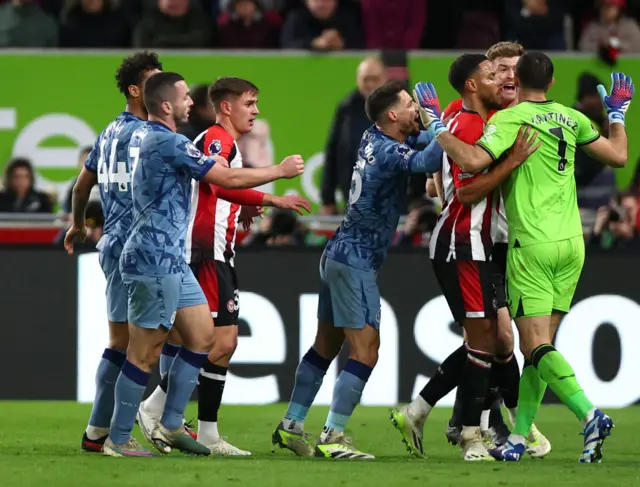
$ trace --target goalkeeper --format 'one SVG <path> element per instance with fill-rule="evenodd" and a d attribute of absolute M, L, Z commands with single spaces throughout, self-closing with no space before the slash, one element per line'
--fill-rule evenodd
<path fill-rule="evenodd" d="M 598 88 L 610 121 L 610 139 L 601 137 L 585 116 L 577 111 L 546 99 L 546 92 L 553 83 L 553 64 L 545 54 L 530 51 L 521 57 L 516 68 L 516 84 L 519 90 L 519 104 L 499 112 L 489 120 L 482 138 L 473 146 L 463 143 L 451 134 L 440 121 L 439 105 L 433 85 L 420 83 L 415 88 L 424 115 L 442 148 L 467 172 L 480 172 L 495 161 L 513 144 L 522 125 L 528 125 L 537 130 L 542 146 L 521 166 L 505 177 L 505 171 L 492 171 L 482 176 L 490 186 L 502 185 L 509 230 L 509 246 L 507 262 L 507 300 L 520 334 L 521 351 L 526 359 L 520 384 L 516 427 L 506 444 L 490 451 L 497 460 L 519 461 L 525 453 L 525 440 L 548 385 L 584 426 L 584 446 L 578 461 L 582 463 L 601 462 L 603 444 L 614 425 L 612 419 L 593 406 L 580 386 L 570 365 L 551 344 L 563 315 L 568 311 L 582 270 L 585 254 L 581 220 L 577 204 L 574 168 L 576 147 L 580 146 L 604 163 L 613 167 L 623 167 L 627 160 L 627 137 L 625 129 L 625 114 L 635 91 L 631 78 L 621 73 L 613 73 L 610 95 L 602 85 Z"/>

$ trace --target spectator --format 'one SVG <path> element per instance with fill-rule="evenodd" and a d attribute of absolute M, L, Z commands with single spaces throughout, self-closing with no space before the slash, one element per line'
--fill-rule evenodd
<path fill-rule="evenodd" d="M 278 24 L 268 16 L 264 12 L 257 0 L 232 0 L 228 11 L 221 15 L 218 21 L 222 47 L 236 49 L 274 49 L 278 47 Z"/>
<path fill-rule="evenodd" d="M 459 20 L 457 32 L 455 48 L 461 50 L 466 49 L 485 50 L 501 40 L 500 21 L 501 5 L 494 0 L 464 0 L 461 2 L 456 2 L 459 9 Z"/>
<path fill-rule="evenodd" d="M 86 245 L 90 248 L 94 248 L 99 241 L 103 234 L 104 218 L 100 201 L 88 201 L 85 211 L 85 224 L 87 231 L 87 237 L 85 241 L 77 243 L 80 249 Z M 68 229 L 63 227 L 54 240 L 54 245 L 61 247 L 64 245 L 64 240 Z"/>
<path fill-rule="evenodd" d="M 394 245 L 405 246 L 415 246 L 428 247 L 430 239 L 438 218 L 435 205 L 432 200 L 423 198 L 412 203 L 412 204 L 401 231 L 395 237 Z"/>
<path fill-rule="evenodd" d="M 202 9 L 198 8 L 198 4 L 189 0 L 158 0 L 156 9 L 143 17 L 134 30 L 134 37 L 133 41 L 134 47 L 163 48 L 204 48 L 213 46 L 214 26 L 202 13 Z"/>
<path fill-rule="evenodd" d="M 74 177 L 70 183 L 64 199 L 61 203 L 61 208 L 64 215 L 70 215 L 72 210 L 72 198 L 73 188 L 78 177 Z M 81 171 L 89 154 L 90 154 L 93 148 L 92 146 L 87 146 L 82 148 L 78 156 L 78 171 Z M 90 200 L 95 201 L 100 201 L 100 195 L 99 188 L 96 184 L 92 190 L 90 196 Z"/>
<path fill-rule="evenodd" d="M 566 43 L 564 37 L 564 20 L 566 9 L 563 0 L 506 0 L 506 39 L 517 39 L 528 50 L 566 50 Z"/>
<path fill-rule="evenodd" d="M 338 6 L 338 0 L 306 0 L 306 8 L 300 8 L 290 13 L 283 26 L 281 37 L 281 46 L 286 49 L 312 49 L 325 51 L 349 49 L 364 49 L 364 40 L 360 17 L 356 11 L 347 7 Z"/>
<path fill-rule="evenodd" d="M 184 135 L 192 141 L 216 122 L 216 118 L 213 105 L 208 95 L 208 85 L 201 84 L 193 87 L 191 91 L 191 97 L 194 103 L 191 108 L 188 123 L 178 129 L 178 132 Z"/>
<path fill-rule="evenodd" d="M 638 248 L 639 241 L 636 224 L 638 211 L 638 204 L 636 196 L 632 193 L 626 193 L 617 197 L 610 205 L 602 207 L 598 210 L 593 231 L 588 243 L 589 247 L 606 249 Z"/>
<path fill-rule="evenodd" d="M 13 0 L 0 6 L 0 48 L 15 47 L 27 48 L 44 47 L 55 47 L 58 42 L 58 28 L 54 19 L 49 16 L 32 0 Z"/>
<path fill-rule="evenodd" d="M 385 0 L 362 0 L 361 4 L 366 44 L 367 49 L 419 49 L 426 20 L 426 8 L 427 0 L 396 0 L 392 2 Z"/>
<path fill-rule="evenodd" d="M 613 169 L 604 165 L 598 160 L 582 150 L 577 150 L 575 156 L 575 176 L 578 192 L 578 204 L 581 210 L 591 210 L 594 214 L 601 206 L 606 206 L 616 191 L 616 181 Z M 586 115 L 603 136 L 608 136 L 608 121 L 599 95 L 596 88 L 601 83 L 599 79 L 590 73 L 582 73 L 578 80 L 578 99 L 574 108 Z"/>
<path fill-rule="evenodd" d="M 326 215 L 338 214 L 335 197 L 336 189 L 341 192 L 346 202 L 350 191 L 353 167 L 356 160 L 362 134 L 373 123 L 368 118 L 365 112 L 365 99 L 377 88 L 387 81 L 386 67 L 378 58 L 367 58 L 360 63 L 357 72 L 357 89 L 348 95 L 337 107 L 325 152 L 325 158 L 321 193 L 322 203 L 322 213 Z"/>
<path fill-rule="evenodd" d="M 33 168 L 29 160 L 24 158 L 15 158 L 6 165 L 5 174 L 4 190 L 0 192 L 0 212 L 33 213 L 52 213 L 53 207 L 51 199 L 45 193 L 35 190 L 34 185 L 35 180 Z"/>
<path fill-rule="evenodd" d="M 130 45 L 131 32 L 125 17 L 118 9 L 114 0 L 69 0 L 62 15 L 62 21 L 60 31 L 60 46 L 65 47 L 106 48 L 126 47 Z"/>
<path fill-rule="evenodd" d="M 597 53 L 611 49 L 620 49 L 624 52 L 633 53 L 640 53 L 640 28 L 635 20 L 624 15 L 624 9 L 626 5 L 626 0 L 600 0 L 599 19 L 589 23 L 583 32 L 579 44 L 579 50 L 587 52 Z"/>

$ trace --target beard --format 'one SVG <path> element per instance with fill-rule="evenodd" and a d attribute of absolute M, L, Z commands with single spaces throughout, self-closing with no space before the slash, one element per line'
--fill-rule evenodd
<path fill-rule="evenodd" d="M 502 102 L 499 96 L 486 96 L 481 99 L 483 106 L 488 110 L 499 110 L 503 108 L 502 103 Z"/>

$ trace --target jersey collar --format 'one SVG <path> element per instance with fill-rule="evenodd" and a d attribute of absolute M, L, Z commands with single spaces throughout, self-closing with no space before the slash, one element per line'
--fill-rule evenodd
<path fill-rule="evenodd" d="M 523 102 L 525 102 L 539 105 L 550 104 L 555 102 L 552 100 L 537 101 L 529 100 L 523 100 Z"/>

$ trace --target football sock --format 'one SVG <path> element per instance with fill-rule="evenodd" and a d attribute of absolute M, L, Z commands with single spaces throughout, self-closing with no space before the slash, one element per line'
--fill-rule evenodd
<path fill-rule="evenodd" d="M 289 405 L 283 421 L 284 428 L 294 431 L 302 432 L 305 419 L 312 404 L 322 384 L 325 375 L 331 363 L 331 361 L 323 357 L 311 347 L 302 358 L 296 371 L 296 375 L 294 387 Z"/>
<path fill-rule="evenodd" d="M 532 363 L 537 369 L 541 377 L 548 385 L 562 402 L 572 411 L 579 421 L 583 422 L 588 415 L 594 408 L 593 404 L 589 400 L 577 381 L 573 369 L 560 353 L 551 344 L 545 344 L 536 348 L 532 353 Z"/>
<path fill-rule="evenodd" d="M 542 379 L 538 371 L 531 362 L 525 360 L 519 386 L 519 398 L 516 413 L 516 422 L 512 434 L 521 436 L 524 438 L 528 437 L 531 428 L 545 392 L 547 385 Z"/>
<path fill-rule="evenodd" d="M 492 355 L 472 349 L 468 349 L 467 353 L 466 368 L 460 387 L 462 388 L 462 425 L 469 427 L 479 427 L 481 414 L 483 410 L 489 382 L 491 376 L 492 360 Z"/>
<path fill-rule="evenodd" d="M 329 430 L 344 431 L 346 425 L 360 399 L 365 386 L 372 372 L 372 368 L 365 364 L 353 359 L 349 359 L 340 374 L 335 384 L 333 392 L 333 397 L 328 417 L 325 426 L 325 431 Z"/>
<path fill-rule="evenodd" d="M 181 347 L 180 345 L 175 345 L 168 342 L 165 342 L 163 346 L 159 360 L 159 373 L 161 378 L 165 376 L 168 372 L 174 360 L 176 355 Z"/>
<path fill-rule="evenodd" d="M 128 442 L 134 425 L 136 415 L 145 390 L 150 377 L 150 373 L 143 371 L 127 360 L 125 360 L 115 385 L 115 402 L 114 411 L 110 426 L 109 438 L 117 445 L 122 445 Z"/>
<path fill-rule="evenodd" d="M 197 384 L 198 376 L 201 366 L 207 360 L 208 353 L 200 353 L 189 350 L 183 346 L 178 353 L 168 373 L 168 385 L 166 401 L 164 409 L 160 423 L 169 430 L 175 430 L 182 426 L 186 407 Z"/>
<path fill-rule="evenodd" d="M 213 364 L 207 359 L 199 373 L 198 392 L 198 441 L 205 445 L 211 445 L 216 442 L 219 438 L 217 423 L 218 419 L 218 414 L 226 381 L 228 368 Z"/>
<path fill-rule="evenodd" d="M 466 359 L 467 351 L 466 347 L 462 345 L 447 357 L 438 368 L 435 374 L 420 392 L 420 396 L 432 407 L 452 390 L 460 383 L 460 379 L 466 365 Z"/>
<path fill-rule="evenodd" d="M 519 389 L 520 373 L 517 361 L 513 353 L 507 356 L 495 355 L 492 370 L 495 377 L 495 381 L 506 408 L 511 409 L 517 407 Z"/>
<path fill-rule="evenodd" d="M 99 428 L 103 431 L 109 428 L 114 407 L 114 390 L 117 379 L 123 364 L 126 359 L 126 352 L 118 349 L 107 348 L 104 351 L 96 373 L 95 384 L 96 382 L 96 390 L 95 397 L 89 421 L 89 425 L 86 431 L 89 439 L 95 440 L 99 437 L 94 437 L 96 433 L 95 428 Z"/>

